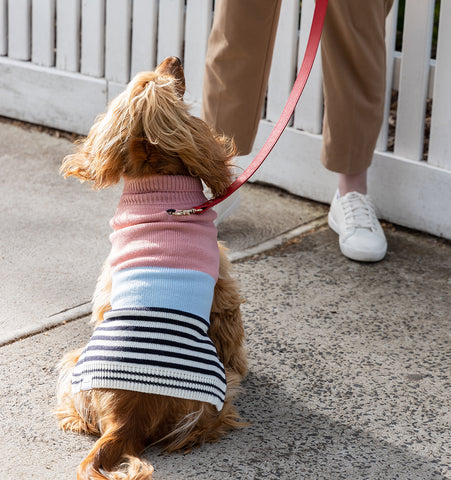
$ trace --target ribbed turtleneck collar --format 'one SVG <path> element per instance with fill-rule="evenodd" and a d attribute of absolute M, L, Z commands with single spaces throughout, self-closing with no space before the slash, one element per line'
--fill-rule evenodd
<path fill-rule="evenodd" d="M 179 175 L 157 175 L 140 179 L 124 179 L 124 184 L 123 193 L 128 194 L 132 194 L 166 192 L 197 192 L 202 191 L 202 184 L 200 180 L 189 176 Z"/>
<path fill-rule="evenodd" d="M 124 183 L 123 192 L 120 203 L 124 205 L 151 204 L 168 205 L 168 208 L 180 208 L 176 205 L 187 205 L 184 208 L 192 207 L 205 201 L 202 183 L 199 179 L 188 176 L 178 175 L 157 175 L 140 179 L 124 179 Z"/>

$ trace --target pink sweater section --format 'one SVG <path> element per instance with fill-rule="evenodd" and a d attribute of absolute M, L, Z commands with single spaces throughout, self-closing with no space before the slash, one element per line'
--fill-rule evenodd
<path fill-rule="evenodd" d="M 123 192 L 116 212 L 110 223 L 114 231 L 110 237 L 112 248 L 109 259 L 113 273 L 120 270 L 139 267 L 158 267 L 195 270 L 209 274 L 217 281 L 219 266 L 219 253 L 217 243 L 217 230 L 213 223 L 216 213 L 212 210 L 197 215 L 183 216 L 171 216 L 165 211 L 170 208 L 179 209 L 187 209 L 203 203 L 205 198 L 200 180 L 186 176 L 156 176 L 135 180 L 125 180 Z"/>

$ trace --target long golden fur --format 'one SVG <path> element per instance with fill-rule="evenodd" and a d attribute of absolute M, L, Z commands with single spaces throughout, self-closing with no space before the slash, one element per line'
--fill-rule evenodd
<path fill-rule="evenodd" d="M 158 444 L 168 451 L 187 450 L 204 442 L 216 441 L 229 430 L 243 425 L 232 403 L 238 392 L 240 382 L 247 372 L 247 366 L 244 348 L 244 333 L 240 312 L 241 299 L 235 282 L 230 275 L 230 266 L 224 248 L 220 246 L 220 264 L 219 279 L 215 288 L 208 333 L 226 370 L 227 388 L 225 404 L 219 413 L 214 406 L 203 402 L 121 390 L 95 389 L 73 395 L 71 391 L 71 373 L 83 349 L 76 350 L 66 355 L 61 363 L 56 414 L 61 429 L 101 436 L 89 454 L 78 468 L 77 480 L 149 480 L 154 469 L 149 463 L 140 459 L 139 455 L 147 445 Z M 225 137 L 214 134 L 204 122 L 190 115 L 183 99 L 185 87 L 183 70 L 178 59 L 171 57 L 158 66 L 155 71 L 138 74 L 130 83 L 125 91 L 112 102 L 107 112 L 98 119 L 76 153 L 65 158 L 61 170 L 65 177 L 74 176 L 89 182 L 96 188 L 105 188 L 118 182 L 121 177 L 140 178 L 151 175 L 188 175 L 199 178 L 209 187 L 214 195 L 220 195 L 230 183 L 230 163 L 235 153 L 233 142 Z M 110 309 L 111 275 L 106 263 L 98 280 L 94 296 L 92 321 L 97 325 L 102 322 L 104 313 Z"/>

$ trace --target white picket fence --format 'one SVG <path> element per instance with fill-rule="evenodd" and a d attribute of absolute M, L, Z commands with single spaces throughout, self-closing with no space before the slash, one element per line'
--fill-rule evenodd
<path fill-rule="evenodd" d="M 183 59 L 189 98 L 195 113 L 200 113 L 204 58 L 213 14 L 214 0 L 0 0 L 0 115 L 79 133 L 86 133 L 95 118 L 137 71 L 153 69 L 166 56 L 175 55 Z M 386 114 L 370 173 L 370 189 L 383 218 L 389 221 L 451 239 L 451 32 L 451 0 L 441 0 L 437 57 L 431 61 L 430 54 L 435 0 L 407 0 L 402 52 L 394 52 L 398 4 L 397 0 L 387 23 L 387 57 L 388 61 Z M 253 179 L 279 186 L 293 193 L 322 202 L 329 202 L 336 187 L 336 177 L 320 165 L 322 110 L 321 66 L 318 57 L 308 84 L 289 127 L 268 159 Z M 266 103 L 255 146 L 255 153 L 269 134 L 287 99 L 306 44 L 314 6 L 314 1 L 283 0 L 281 15 Z M 399 91 L 394 152 L 387 151 L 391 88 Z M 434 99 L 427 161 L 423 161 L 425 107 L 428 96 Z M 253 159 L 251 155 L 238 160 L 243 168 Z"/>

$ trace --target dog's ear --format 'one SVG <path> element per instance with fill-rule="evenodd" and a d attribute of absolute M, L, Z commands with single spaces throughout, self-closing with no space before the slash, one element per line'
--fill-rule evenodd
<path fill-rule="evenodd" d="M 183 103 L 182 99 L 185 87 L 183 70 L 179 60 L 171 57 L 163 62 L 154 72 L 142 72 L 135 76 L 124 91 L 111 102 L 105 114 L 98 117 L 91 129 L 86 139 L 78 143 L 77 152 L 66 157 L 61 168 L 62 173 L 65 177 L 74 176 L 81 180 L 90 182 L 94 188 L 105 188 L 118 182 L 127 167 L 129 149 L 131 139 L 147 137 L 151 143 L 158 144 L 159 133 L 169 135 L 175 119 L 168 120 L 177 108 L 177 103 Z M 147 132 L 144 125 L 152 125 Z"/>
<path fill-rule="evenodd" d="M 76 153 L 66 156 L 60 170 L 64 177 L 75 176 L 81 180 L 90 182 L 94 188 L 104 188 L 117 183 L 123 174 L 124 164 L 127 157 L 127 144 L 126 139 L 127 135 L 123 120 L 127 115 L 128 103 L 125 92 L 112 101 L 106 113 L 98 117 L 86 138 L 78 143 Z"/>
<path fill-rule="evenodd" d="M 155 70 L 155 74 L 159 76 L 165 76 L 172 77 L 175 81 L 175 87 L 178 95 L 182 98 L 185 92 L 185 78 L 183 68 L 180 59 L 177 57 L 169 57 L 162 61 Z"/>
<path fill-rule="evenodd" d="M 151 144 L 158 145 L 160 135 L 170 136 L 175 124 L 180 123 L 176 113 L 180 103 L 184 105 L 182 99 L 185 89 L 184 73 L 179 59 L 170 56 L 158 66 L 155 72 L 144 72 L 136 75 L 122 93 L 112 101 L 105 114 L 98 117 L 85 140 L 79 142 L 76 153 L 65 158 L 61 170 L 65 177 L 74 176 L 81 180 L 90 182 L 94 188 L 105 188 L 118 182 L 126 169 L 130 166 L 128 161 L 130 141 L 137 138 L 147 137 Z"/>

